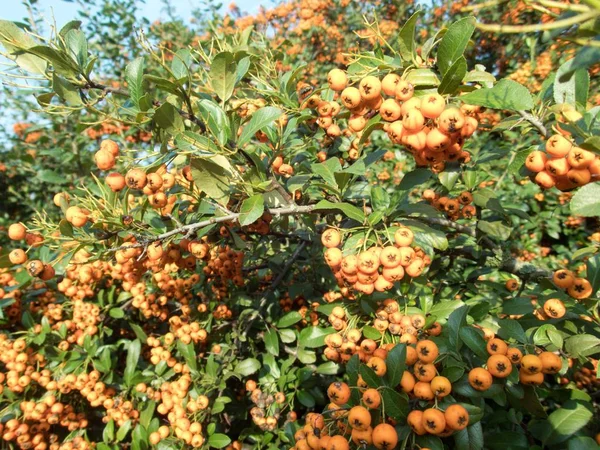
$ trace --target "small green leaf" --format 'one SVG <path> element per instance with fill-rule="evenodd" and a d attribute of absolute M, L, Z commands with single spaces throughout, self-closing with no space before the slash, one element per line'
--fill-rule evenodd
<path fill-rule="evenodd" d="M 437 62 L 441 72 L 444 76 L 449 71 L 451 66 L 463 55 L 471 37 L 475 29 L 475 18 L 471 16 L 461 19 L 449 26 L 439 45 L 437 56 Z"/>
<path fill-rule="evenodd" d="M 430 170 L 423 168 L 417 168 L 407 173 L 406 172 L 397 188 L 397 189 L 402 190 L 410 190 L 414 188 L 423 184 L 431 178 L 432 174 Z"/>
<path fill-rule="evenodd" d="M 227 447 L 231 442 L 231 440 L 227 435 L 219 433 L 216 433 L 211 435 L 208 439 L 208 445 L 212 448 L 217 448 L 219 449 Z"/>
<path fill-rule="evenodd" d="M 343 212 L 346 216 L 359 222 L 363 223 L 365 219 L 365 216 L 362 210 L 355 206 L 345 202 L 334 203 L 327 200 L 322 200 L 315 205 L 315 210 L 339 210 Z"/>
<path fill-rule="evenodd" d="M 600 183 L 589 183 L 578 190 L 573 196 L 570 202 L 570 209 L 572 214 L 585 217 L 593 217 L 600 216 Z"/>
<path fill-rule="evenodd" d="M 409 413 L 409 406 L 407 393 L 399 392 L 389 387 L 385 387 L 381 392 L 382 400 L 386 415 L 397 421 L 404 421 Z"/>
<path fill-rule="evenodd" d="M 399 52 L 403 61 L 412 63 L 416 55 L 415 52 L 415 31 L 417 22 L 419 17 L 422 13 L 422 10 L 417 10 L 406 22 L 402 27 L 399 33 L 398 40 L 399 38 Z"/>
<path fill-rule="evenodd" d="M 531 110 L 534 106 L 533 99 L 528 89 L 516 82 L 508 79 L 502 79 L 492 88 L 483 88 L 466 94 L 461 96 L 461 100 L 468 104 L 479 105 L 495 109 L 505 109 L 514 111 L 523 110 Z"/>
<path fill-rule="evenodd" d="M 246 226 L 252 224 L 262 216 L 264 212 L 264 200 L 262 194 L 256 194 L 248 198 L 243 201 L 240 209 L 239 222 L 241 226 Z"/>
<path fill-rule="evenodd" d="M 13 22 L 5 20 L 0 20 L 0 41 L 10 55 L 11 59 L 20 67 L 25 70 L 32 73 L 42 75 L 46 73 L 47 64 L 45 60 L 34 55 L 18 51 L 23 49 L 27 49 L 35 46 L 36 42 L 31 36 L 23 31 Z"/>
<path fill-rule="evenodd" d="M 172 134 L 177 134 L 185 129 L 184 123 L 178 111 L 174 106 L 167 102 L 166 102 L 156 109 L 154 116 L 154 120 L 158 126 Z"/>
<path fill-rule="evenodd" d="M 130 97 L 133 103 L 140 108 L 140 100 L 144 94 L 143 89 L 144 57 L 138 57 L 129 63 L 126 67 L 125 76 L 127 83 L 127 88 L 130 94 Z"/>
<path fill-rule="evenodd" d="M 306 348 L 314 348 L 321 347 L 325 345 L 325 340 L 326 336 L 333 333 L 334 329 L 331 327 L 326 328 L 322 328 L 317 326 L 313 326 L 305 328 L 301 331 L 298 340 L 299 344 Z"/>
<path fill-rule="evenodd" d="M 126 360 L 126 364 L 124 372 L 124 381 L 127 386 L 131 387 L 138 364 L 140 358 L 141 348 L 141 342 L 138 340 L 134 340 L 129 343 L 128 348 Z"/>
<path fill-rule="evenodd" d="M 279 356 L 279 340 L 277 332 L 275 329 L 269 329 L 264 335 L 264 341 L 266 350 L 270 353 L 275 356 Z"/>
<path fill-rule="evenodd" d="M 266 126 L 271 124 L 283 114 L 283 111 L 279 108 L 268 106 L 260 109 L 253 114 L 249 122 L 245 124 L 238 140 L 238 146 L 241 147 L 245 146 L 259 130 Z"/>
<path fill-rule="evenodd" d="M 235 368 L 235 373 L 245 377 L 251 375 L 259 370 L 261 366 L 260 362 L 254 358 L 249 358 L 239 362 Z"/>
<path fill-rule="evenodd" d="M 565 342 L 565 349 L 568 354 L 573 357 L 576 358 L 580 356 L 591 356 L 600 353 L 600 338 L 589 334 L 581 334 L 567 338 Z"/>
<path fill-rule="evenodd" d="M 464 56 L 460 56 L 450 67 L 443 77 L 438 89 L 438 93 L 442 95 L 453 94 L 455 93 L 467 73 L 467 62 Z"/>
<path fill-rule="evenodd" d="M 368 365 L 361 364 L 359 368 L 359 373 L 368 386 L 372 388 L 376 388 L 382 386 L 383 384 L 382 378 L 378 376 L 373 369 L 367 366 Z"/>
<path fill-rule="evenodd" d="M 388 353 L 386 360 L 387 370 L 385 377 L 388 386 L 394 388 L 399 385 L 405 370 L 406 352 L 406 344 L 396 344 Z"/>
<path fill-rule="evenodd" d="M 569 400 L 563 404 L 549 415 L 547 420 L 550 425 L 551 429 L 550 433 L 544 438 L 544 443 L 551 443 L 555 445 L 566 440 L 572 435 L 585 426 L 592 418 L 594 414 L 590 404 L 573 400 Z"/>
<path fill-rule="evenodd" d="M 297 311 L 291 311 L 284 316 L 279 319 L 277 323 L 277 327 L 280 328 L 287 328 L 293 325 L 302 320 L 302 315 Z"/>
<path fill-rule="evenodd" d="M 463 343 L 470 349 L 479 357 L 483 360 L 486 361 L 489 355 L 486 348 L 486 343 L 481 332 L 471 327 L 464 327 L 459 330 L 459 336 Z"/>
<path fill-rule="evenodd" d="M 211 85 L 214 91 L 224 103 L 226 101 L 230 98 L 234 88 L 237 68 L 237 64 L 232 53 L 228 52 L 222 52 L 215 56 L 211 64 L 209 77 Z"/>

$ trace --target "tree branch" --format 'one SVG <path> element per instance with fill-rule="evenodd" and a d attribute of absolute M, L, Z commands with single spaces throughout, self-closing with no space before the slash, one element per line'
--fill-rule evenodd
<path fill-rule="evenodd" d="M 516 111 L 522 118 L 526 120 L 536 128 L 541 134 L 545 138 L 549 138 L 550 134 L 548 130 L 541 121 L 529 112 L 522 110 Z"/>
<path fill-rule="evenodd" d="M 239 220 L 241 213 L 232 213 L 232 214 L 216 217 L 178 227 L 174 229 L 156 236 L 149 236 L 142 240 L 133 244 L 125 245 L 117 248 L 107 250 L 111 252 L 132 248 L 140 248 L 152 242 L 161 241 L 180 234 L 190 235 L 196 230 L 212 224 Z M 294 215 L 312 213 L 315 209 L 315 205 L 297 206 L 299 205 L 292 205 L 287 207 L 267 209 L 268 212 L 274 216 Z"/>

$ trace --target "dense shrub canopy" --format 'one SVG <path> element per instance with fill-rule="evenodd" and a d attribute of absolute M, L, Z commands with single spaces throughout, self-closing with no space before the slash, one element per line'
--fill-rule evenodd
<path fill-rule="evenodd" d="M 232 4 L 224 15 L 212 3 L 182 20 L 172 14 L 166 23 L 138 20 L 144 5 L 135 1 L 97 0 L 75 21 L 50 27 L 31 1 L 29 22 L 0 21 L 0 41 L 5 61 L 1 102 L 8 127 L 0 132 L 0 373 L 0 447 L 15 449 L 307 449 L 595 449 L 600 443 L 598 356 L 600 352 L 600 185 L 599 2 L 513 1 L 433 3 L 292 0 L 247 16 Z"/>

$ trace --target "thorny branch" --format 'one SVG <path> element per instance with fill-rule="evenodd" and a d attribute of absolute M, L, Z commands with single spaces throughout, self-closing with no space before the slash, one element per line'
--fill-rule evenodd
<path fill-rule="evenodd" d="M 541 120 L 537 118 L 529 112 L 522 110 L 517 111 L 520 116 L 534 126 L 541 134 L 545 138 L 549 138 L 550 134 L 548 130 L 544 125 Z"/>

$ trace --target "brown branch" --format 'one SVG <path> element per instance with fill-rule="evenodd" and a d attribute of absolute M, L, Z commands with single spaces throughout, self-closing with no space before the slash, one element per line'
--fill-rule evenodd
<path fill-rule="evenodd" d="M 219 223 L 239 220 L 241 213 L 233 213 L 228 215 L 220 216 L 181 226 L 167 232 L 154 236 L 149 236 L 141 241 L 130 245 L 124 245 L 118 248 L 108 249 L 108 251 L 113 252 L 126 249 L 143 247 L 149 243 L 164 240 L 180 234 L 189 235 L 195 231 L 206 226 Z M 271 208 L 266 210 L 274 216 L 294 215 L 312 213 L 315 209 L 315 205 L 300 206 L 295 205 L 279 208 Z"/>

